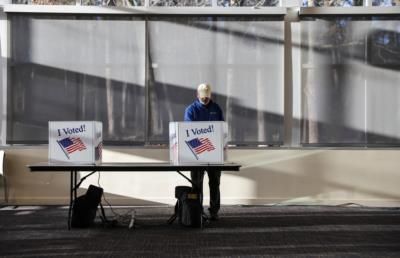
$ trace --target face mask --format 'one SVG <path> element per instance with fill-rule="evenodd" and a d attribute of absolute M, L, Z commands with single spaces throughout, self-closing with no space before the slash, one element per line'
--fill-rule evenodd
<path fill-rule="evenodd" d="M 207 105 L 210 101 L 210 99 L 207 99 L 205 103 L 202 99 L 199 98 L 199 102 L 204 105 Z"/>

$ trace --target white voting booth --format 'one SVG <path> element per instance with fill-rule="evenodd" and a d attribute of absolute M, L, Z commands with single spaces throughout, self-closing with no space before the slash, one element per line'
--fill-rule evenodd
<path fill-rule="evenodd" d="M 170 122 L 169 127 L 170 157 L 170 162 L 177 165 L 186 164 L 224 164 L 224 151 L 227 140 L 227 126 L 225 122 L 216 121 L 209 121 L 207 122 Z"/>
<path fill-rule="evenodd" d="M 96 164 L 101 163 L 102 157 L 102 123 L 95 121 L 49 121 L 49 162 L 61 162 L 85 164 Z"/>

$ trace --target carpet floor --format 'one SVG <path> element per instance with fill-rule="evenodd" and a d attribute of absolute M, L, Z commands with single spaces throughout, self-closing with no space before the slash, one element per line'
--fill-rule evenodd
<path fill-rule="evenodd" d="M 118 221 L 117 226 L 104 226 L 98 217 L 93 228 L 67 230 L 68 208 L 57 206 L 1 206 L 0 211 L 0 257 L 400 257 L 400 208 L 345 207 L 339 206 L 222 206 L 220 213 L 220 220 L 207 223 L 202 229 L 183 227 L 176 221 L 169 226 L 166 222 L 173 212 L 173 207 L 138 207 L 106 208 L 107 217 Z M 129 229 L 128 224 L 133 213 L 135 214 L 136 227 Z"/>

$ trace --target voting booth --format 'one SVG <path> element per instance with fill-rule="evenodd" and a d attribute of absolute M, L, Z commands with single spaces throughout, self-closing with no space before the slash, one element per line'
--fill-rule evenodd
<path fill-rule="evenodd" d="M 170 122 L 169 127 L 170 158 L 170 162 L 177 165 L 186 164 L 223 164 L 225 157 L 224 152 L 227 141 L 227 126 L 225 122 L 219 121 L 209 121 L 205 122 Z"/>
<path fill-rule="evenodd" d="M 101 163 L 102 157 L 102 123 L 95 121 L 49 121 L 49 162 L 61 162 L 85 164 L 97 164 Z"/>

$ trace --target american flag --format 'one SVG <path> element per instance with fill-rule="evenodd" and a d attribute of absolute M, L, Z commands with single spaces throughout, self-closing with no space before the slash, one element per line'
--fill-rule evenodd
<path fill-rule="evenodd" d="M 210 151 L 215 150 L 215 148 L 209 138 L 195 138 L 187 142 L 186 140 L 186 142 L 190 149 L 196 154 L 200 154 L 204 152 L 205 151 Z"/>
<path fill-rule="evenodd" d="M 82 142 L 80 138 L 67 137 L 59 141 L 58 142 L 60 146 L 68 158 L 69 158 L 69 155 L 67 154 L 70 154 L 74 152 L 79 150 L 80 151 L 85 150 L 86 148 L 85 144 Z"/>

